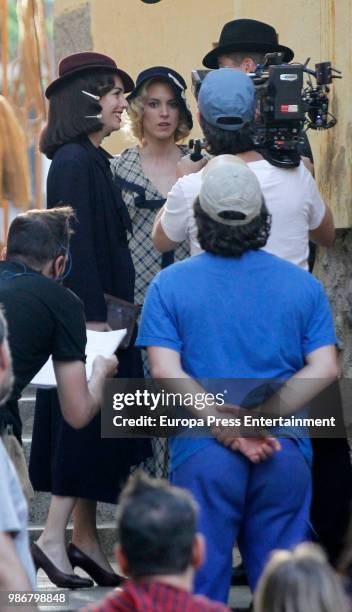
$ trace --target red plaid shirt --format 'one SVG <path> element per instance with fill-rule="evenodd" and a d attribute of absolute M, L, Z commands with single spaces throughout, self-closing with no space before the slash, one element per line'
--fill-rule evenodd
<path fill-rule="evenodd" d="M 213 602 L 202 596 L 192 594 L 182 589 L 159 582 L 151 580 L 150 581 L 142 580 L 137 582 L 129 580 L 124 583 L 123 588 L 112 592 L 105 599 L 99 603 L 83 610 L 82 612 L 166 612 L 229 612 L 229 608 L 220 603 Z"/>

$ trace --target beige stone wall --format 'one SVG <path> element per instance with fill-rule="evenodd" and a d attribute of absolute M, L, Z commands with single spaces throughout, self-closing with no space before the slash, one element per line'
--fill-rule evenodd
<path fill-rule="evenodd" d="M 91 8 L 89 2 L 80 3 L 75 6 L 71 6 L 71 2 L 65 2 L 64 5 L 68 5 L 65 9 L 55 16 L 54 25 L 54 44 L 56 63 L 63 57 L 68 54 L 83 51 L 93 50 L 94 46 L 91 30 Z"/>
<path fill-rule="evenodd" d="M 190 74 L 192 68 L 202 68 L 201 59 L 217 41 L 222 25 L 233 18 L 235 0 L 219 0 L 215 2 L 208 0 L 164 0 L 154 5 L 148 5 L 138 0 L 90 0 L 86 2 L 79 0 L 55 0 L 55 41 L 57 57 L 79 50 L 93 49 L 110 55 L 135 78 L 140 71 L 152 65 L 167 65 L 174 68 L 182 74 L 188 83 L 188 98 L 193 111 L 196 112 L 196 105 L 192 95 Z M 112 152 L 119 152 L 131 143 L 122 132 L 111 137 L 104 145 Z M 89 26 L 79 22 L 80 16 L 88 14 L 87 5 L 89 9 Z M 195 128 L 192 135 L 200 135 L 200 131 L 195 120 Z"/>
<path fill-rule="evenodd" d="M 94 49 L 111 55 L 135 78 L 139 71 L 149 66 L 158 64 L 169 65 L 179 71 L 186 79 L 190 89 L 190 70 L 201 66 L 202 57 L 218 39 L 222 24 L 234 18 L 256 18 L 272 24 L 280 34 L 280 42 L 294 48 L 296 60 L 303 61 L 311 55 L 313 67 L 315 61 L 332 60 L 334 65 L 343 70 L 344 80 L 334 82 L 331 96 L 333 113 L 338 115 L 339 125 L 327 132 L 317 134 L 312 132 L 310 137 L 315 155 L 317 178 L 324 197 L 333 209 L 337 226 L 352 227 L 352 116 L 350 103 L 352 75 L 352 39 L 350 33 L 352 22 L 352 0 L 313 0 L 309 3 L 304 0 L 271 0 L 183 0 L 164 0 L 154 5 L 148 5 L 138 0 L 55 0 L 55 41 L 57 58 L 73 51 Z M 106 144 L 111 152 L 117 152 L 130 144 L 122 132 L 112 136 Z M 193 111 L 197 108 L 190 90 L 188 95 Z M 196 125 L 193 135 L 199 135 L 199 129 Z"/>
<path fill-rule="evenodd" d="M 188 97 L 193 113 L 197 109 L 191 90 L 191 80 L 190 76 L 192 68 L 202 68 L 201 59 L 211 48 L 211 43 L 217 41 L 222 24 L 232 19 L 234 0 L 219 0 L 212 2 L 205 0 L 164 0 L 154 5 L 147 5 L 138 0 L 91 0 L 92 14 L 92 32 L 95 48 L 112 55 L 134 78 L 142 69 L 155 65 L 165 65 L 176 69 L 186 79 L 188 86 Z M 108 145 L 111 150 L 119 151 L 129 144 L 121 133 L 113 135 Z M 201 135 L 196 120 L 193 135 Z M 110 6 L 109 14 L 102 8 Z M 202 12 L 198 11 L 202 5 Z"/>
<path fill-rule="evenodd" d="M 54 3 L 54 18 L 58 17 L 59 16 L 68 11 L 78 8 L 78 7 L 87 3 L 87 0 L 55 0 Z"/>

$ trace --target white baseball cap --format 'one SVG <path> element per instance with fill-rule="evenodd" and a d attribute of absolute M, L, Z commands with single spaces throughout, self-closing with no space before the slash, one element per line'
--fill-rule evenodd
<path fill-rule="evenodd" d="M 199 195 L 199 204 L 203 211 L 216 222 L 226 225 L 233 226 L 246 225 L 259 215 L 264 201 L 259 181 L 253 171 L 237 156 L 224 155 L 215 157 L 212 161 L 208 163 L 202 174 L 202 184 Z"/>

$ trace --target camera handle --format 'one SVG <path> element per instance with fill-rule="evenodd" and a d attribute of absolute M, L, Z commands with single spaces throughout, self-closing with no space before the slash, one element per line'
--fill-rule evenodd
<path fill-rule="evenodd" d="M 201 161 L 199 160 L 203 159 L 203 155 L 201 154 L 202 146 L 202 140 L 200 139 L 191 139 L 189 142 L 189 148 L 193 150 L 190 156 L 191 161 L 196 162 Z"/>

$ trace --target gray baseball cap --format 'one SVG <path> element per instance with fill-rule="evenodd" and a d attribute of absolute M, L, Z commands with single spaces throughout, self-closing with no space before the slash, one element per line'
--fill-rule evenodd
<path fill-rule="evenodd" d="M 224 155 L 218 156 L 208 163 L 202 174 L 202 184 L 199 195 L 199 204 L 203 211 L 216 222 L 226 225 L 233 226 L 246 225 L 259 215 L 264 201 L 259 181 L 253 172 L 239 157 L 235 156 Z"/>
<path fill-rule="evenodd" d="M 226 67 L 215 70 L 208 73 L 201 85 L 198 100 L 198 107 L 201 114 L 209 124 L 220 129 L 228 131 L 236 131 L 242 128 L 244 124 L 254 119 L 256 100 L 255 89 L 251 79 L 247 74 L 238 69 Z"/>

